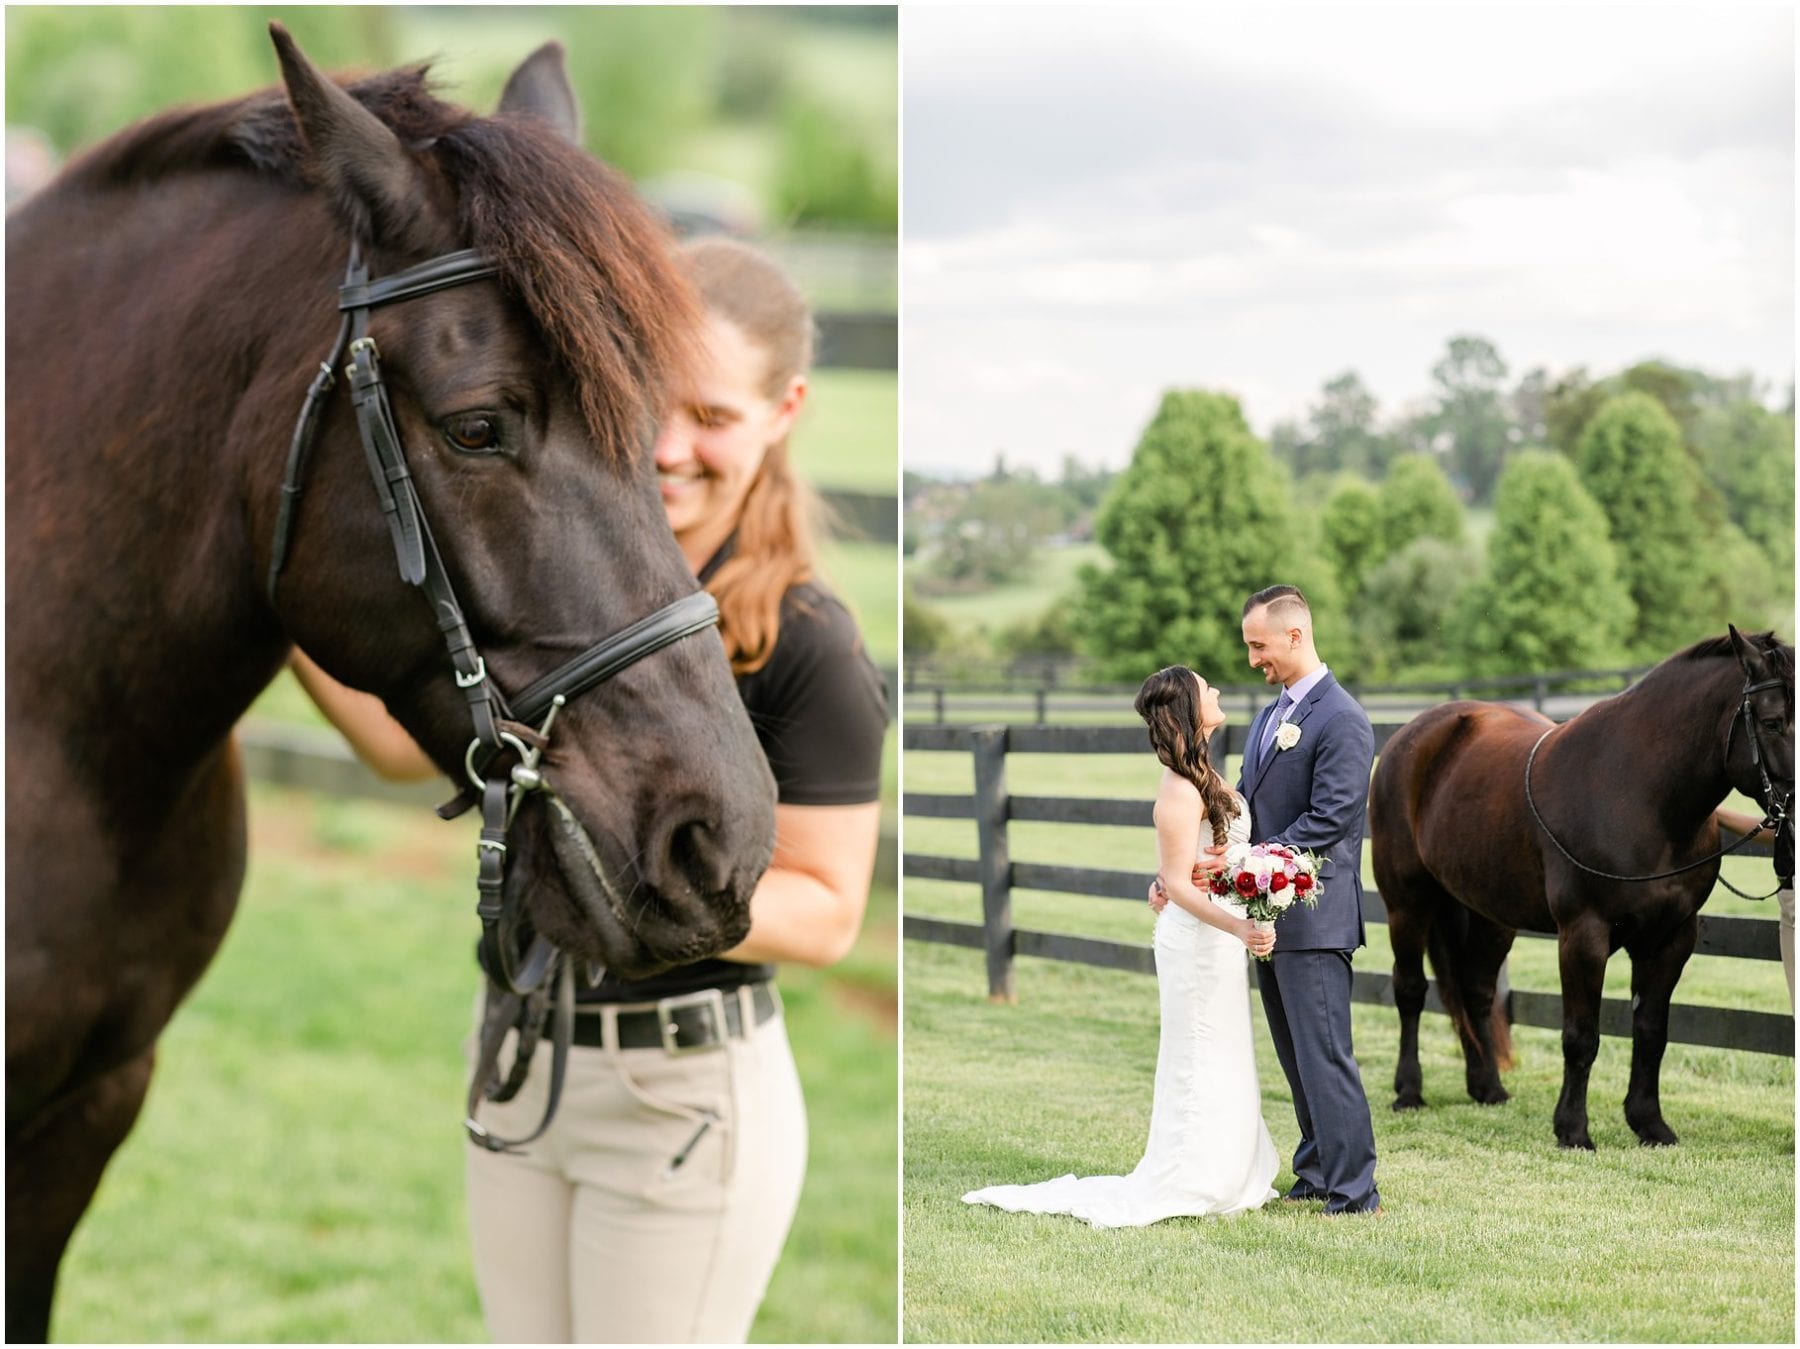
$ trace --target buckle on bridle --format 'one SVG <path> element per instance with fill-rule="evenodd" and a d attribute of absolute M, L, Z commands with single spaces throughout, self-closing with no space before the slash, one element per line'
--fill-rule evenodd
<path fill-rule="evenodd" d="M 466 689 L 477 686 L 487 679 L 487 674 L 484 657 L 477 655 L 476 662 L 476 668 L 473 673 L 465 676 L 461 671 L 453 671 L 456 684 L 459 688 Z"/>

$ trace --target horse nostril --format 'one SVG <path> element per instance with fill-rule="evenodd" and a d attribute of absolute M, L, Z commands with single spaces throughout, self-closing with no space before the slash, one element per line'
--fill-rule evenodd
<path fill-rule="evenodd" d="M 729 887 L 732 872 L 730 851 L 716 829 L 708 821 L 695 819 L 680 823 L 670 832 L 667 858 L 671 875 L 683 878 L 700 894 L 709 896 L 718 894 Z"/>

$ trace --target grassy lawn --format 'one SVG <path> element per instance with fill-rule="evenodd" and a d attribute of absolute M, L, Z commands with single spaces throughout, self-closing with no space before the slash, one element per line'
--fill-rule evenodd
<path fill-rule="evenodd" d="M 814 370 L 807 405 L 794 431 L 791 446 L 797 468 L 809 482 L 820 489 L 837 488 L 892 494 L 898 492 L 898 376 L 892 371 Z"/>
<path fill-rule="evenodd" d="M 413 811 L 260 788 L 252 793 L 252 861 L 242 907 L 220 956 L 164 1036 L 145 1114 L 114 1161 L 65 1261 L 54 1331 L 58 1339 L 82 1341 L 468 1341 L 485 1339 L 471 1276 L 461 1197 L 462 1044 L 475 991 L 471 829 Z M 781 980 L 810 1115 L 811 1167 L 798 1218 L 753 1336 L 761 1342 L 891 1340 L 896 1319 L 896 902 L 891 886 L 877 889 L 858 949 L 831 973 L 785 970 Z"/>
<path fill-rule="evenodd" d="M 1105 554 L 1098 544 L 1082 544 L 1060 549 L 1040 549 L 1035 556 L 1029 576 L 1011 584 L 967 593 L 923 597 L 923 604 L 956 627 L 993 634 L 1020 621 L 1034 618 L 1073 590 L 1081 564 L 1103 562 Z M 913 563 L 908 563 L 909 575 L 917 576 Z"/>
<path fill-rule="evenodd" d="M 1143 1229 L 1096 1231 L 1072 1219 L 966 1207 L 959 1195 L 982 1184 L 1129 1171 L 1141 1151 L 1150 1108 L 1157 1038 L 1155 987 L 1141 976 L 1022 958 L 1017 1007 L 987 1004 L 981 953 L 909 941 L 906 945 L 905 1337 L 922 1342 L 1330 1342 L 1793 1341 L 1793 1062 L 1785 1059 L 1672 1046 L 1664 1074 L 1664 1106 L 1685 1141 L 1674 1150 L 1639 1149 L 1619 1113 L 1627 1066 L 1617 1041 L 1604 1044 L 1591 1091 L 1597 1154 L 1566 1154 L 1553 1146 L 1548 1123 L 1561 1075 L 1555 1034 L 1521 1028 L 1522 1065 L 1508 1080 L 1515 1099 L 1503 1108 L 1479 1108 L 1460 1095 L 1460 1061 L 1446 1020 L 1427 1016 L 1421 1036 L 1430 1110 L 1397 1117 L 1385 1108 L 1395 1049 L 1389 1010 L 1353 1007 L 1357 1049 L 1373 1106 L 1385 1213 L 1378 1219 L 1322 1220 L 1310 1206 L 1276 1207 L 1226 1220 L 1178 1219 Z M 1254 1009 L 1264 1113 L 1285 1163 L 1298 1139 L 1286 1086 Z"/>

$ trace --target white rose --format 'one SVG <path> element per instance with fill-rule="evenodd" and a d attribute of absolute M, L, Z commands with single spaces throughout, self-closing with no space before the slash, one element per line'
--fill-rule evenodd
<path fill-rule="evenodd" d="M 1228 846 L 1224 856 L 1228 869 L 1233 873 L 1242 869 L 1246 858 L 1250 851 L 1250 845 L 1243 843 L 1233 843 Z"/>
<path fill-rule="evenodd" d="M 1269 904 L 1277 910 L 1284 910 L 1291 905 L 1295 897 L 1292 887 L 1288 886 L 1278 891 L 1272 890 L 1267 897 Z"/>
<path fill-rule="evenodd" d="M 1301 737 L 1301 727 L 1293 722 L 1285 722 L 1280 724 L 1276 732 L 1276 744 L 1280 750 L 1292 749 L 1299 741 Z"/>

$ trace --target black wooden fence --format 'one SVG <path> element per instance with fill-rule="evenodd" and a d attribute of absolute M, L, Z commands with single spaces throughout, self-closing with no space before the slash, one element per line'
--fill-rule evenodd
<path fill-rule="evenodd" d="M 987 726 L 964 727 L 907 724 L 902 737 L 905 751 L 963 751 L 973 754 L 975 791 L 972 795 L 903 792 L 903 813 L 909 817 L 974 819 L 979 853 L 975 860 L 904 852 L 903 877 L 973 883 L 982 891 L 983 922 L 977 924 L 904 914 L 904 937 L 985 950 L 990 998 L 1014 1000 L 1014 956 L 1026 955 L 1144 973 L 1155 973 L 1150 946 L 1017 928 L 1011 914 L 1011 891 L 1027 889 L 1143 903 L 1150 874 L 1012 861 L 1007 826 L 1013 820 L 1151 827 L 1151 802 L 1140 800 L 1012 795 L 1006 784 L 1006 759 L 1013 754 L 1145 754 L 1146 742 L 1142 726 L 1101 727 Z M 1669 1038 L 1674 1042 L 1794 1056 L 1794 1021 L 1792 1015 L 1675 1003 L 1670 1009 Z M 1776 921 L 1769 919 L 1701 915 L 1696 953 L 1744 959 L 1780 960 Z M 1561 1030 L 1561 1000 L 1558 994 L 1513 989 L 1508 994 L 1508 1016 L 1513 1023 Z M 1353 1000 L 1394 1006 L 1390 974 L 1360 971 L 1354 974 Z M 1632 1016 L 1628 1002 L 1606 998 L 1601 1007 L 1601 1034 L 1630 1037 Z M 1248 727 L 1233 722 L 1215 735 L 1214 760 L 1242 751 Z M 1386 912 L 1378 893 L 1369 888 L 1364 897 L 1364 921 L 1386 923 Z M 1377 751 L 1400 726 L 1383 722 L 1374 726 Z M 1751 843 L 1733 855 L 1770 857 L 1768 846 Z M 1444 1012 L 1433 980 L 1426 1000 L 1429 1011 Z M 1520 932 L 1521 938 L 1552 939 L 1545 934 Z"/>

